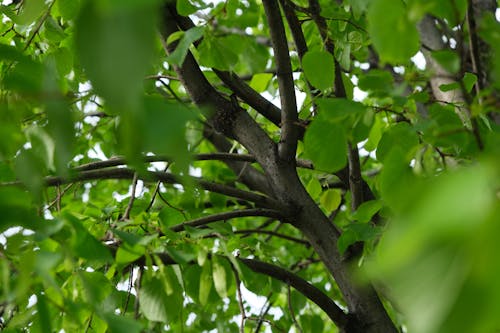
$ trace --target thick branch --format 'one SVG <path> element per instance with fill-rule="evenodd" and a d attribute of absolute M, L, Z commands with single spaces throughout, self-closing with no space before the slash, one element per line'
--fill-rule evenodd
<path fill-rule="evenodd" d="M 262 96 L 234 73 L 214 69 L 214 71 L 223 82 L 246 103 L 256 110 L 259 113 L 280 128 L 281 118 L 281 111 L 279 108 Z"/>
<path fill-rule="evenodd" d="M 253 89 L 234 73 L 213 69 L 217 76 L 236 94 L 249 105 L 277 126 L 280 127 L 280 118 L 281 110 Z M 179 15 L 175 11 L 173 14 L 176 21 L 182 30 L 187 30 L 196 26 L 195 25 L 190 18 Z"/>
<path fill-rule="evenodd" d="M 207 216 L 205 216 L 178 224 L 169 228 L 175 232 L 183 231 L 186 226 L 193 227 L 197 227 L 209 224 L 218 221 L 224 221 L 235 218 L 255 216 L 268 217 L 279 219 L 283 217 L 282 216 L 279 211 L 268 209 L 257 208 L 253 209 L 248 209 L 219 213 Z"/>
<path fill-rule="evenodd" d="M 252 161 L 246 160 L 245 161 L 229 160 L 224 161 L 227 166 L 232 169 L 240 181 L 246 185 L 249 189 L 256 190 L 269 196 L 273 196 L 273 194 L 268 180 L 265 175 L 250 164 L 256 161 L 253 159 Z M 216 149 L 224 154 L 229 154 L 233 146 L 230 141 L 226 139 L 223 135 L 218 133 L 207 124 L 205 124 L 203 131 L 203 136 L 214 145 Z M 252 155 L 246 155 L 249 157 Z M 239 154 L 237 155 L 244 156 Z"/>
<path fill-rule="evenodd" d="M 212 113 L 208 115 L 211 123 L 214 129 L 231 138 L 235 139 L 245 146 L 249 152 L 253 154 L 264 169 L 268 168 L 275 160 L 276 145 L 252 118 L 241 108 L 236 104 L 226 99 L 211 86 L 200 69 L 192 54 L 189 51 L 181 67 L 173 66 L 176 72 L 195 104 L 212 109 Z M 175 9 L 170 6 L 165 6 L 163 19 L 164 27 L 162 32 L 165 39 L 172 33 L 178 31 L 177 27 L 174 20 Z M 174 45 L 169 45 L 168 53 L 172 52 Z"/>
<path fill-rule="evenodd" d="M 312 301 L 320 307 L 332 320 L 341 330 L 347 325 L 348 317 L 333 301 L 333 300 L 317 288 L 293 273 L 287 270 L 274 265 L 263 262 L 257 260 L 238 258 L 240 262 L 244 263 L 248 267 L 255 272 L 270 276 L 294 287 L 297 291 L 301 292 L 304 296 Z"/>
<path fill-rule="evenodd" d="M 281 159 L 288 162 L 294 162 L 296 152 L 298 136 L 298 118 L 294 83 L 293 79 L 287 40 L 279 6 L 277 0 L 263 0 L 264 8 L 269 26 L 277 70 L 277 75 L 281 104 L 281 131 L 280 142 L 278 152 Z"/>

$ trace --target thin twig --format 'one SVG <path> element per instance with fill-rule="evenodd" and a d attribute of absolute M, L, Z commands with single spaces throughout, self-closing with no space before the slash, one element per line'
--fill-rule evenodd
<path fill-rule="evenodd" d="M 192 157 L 196 161 L 211 161 L 215 160 L 220 161 L 237 161 L 255 163 L 256 161 L 255 156 L 248 154 L 242 154 L 222 152 L 218 152 L 216 153 L 211 153 L 197 154 Z M 74 167 L 73 170 L 80 171 L 92 170 L 123 165 L 128 164 L 125 158 L 121 156 L 116 156 L 106 160 L 91 162 Z M 171 157 L 163 155 L 150 155 L 142 157 L 145 163 L 160 162 L 165 162 L 169 163 L 173 160 Z M 296 164 L 298 167 L 308 169 L 315 169 L 311 161 L 302 159 L 297 159 Z"/>
<path fill-rule="evenodd" d="M 72 184 L 68 184 L 62 191 L 58 191 L 56 198 L 49 204 L 45 207 L 45 210 L 48 210 L 53 207 L 56 203 L 60 203 L 60 200 L 63 195 L 74 185 L 74 183 L 70 183 Z M 60 210 L 60 206 L 59 205 L 58 211 Z"/>
<path fill-rule="evenodd" d="M 241 282 L 238 271 L 237 270 L 234 266 L 232 262 L 228 259 L 230 265 L 234 275 L 236 284 L 236 288 L 238 304 L 240 310 L 241 318 L 240 328 L 240 333 L 244 333 L 245 320 L 247 318 L 243 302 L 243 299 L 241 291 Z"/>
<path fill-rule="evenodd" d="M 33 30 L 26 44 L 23 49 L 24 52 L 30 45 L 40 30 L 43 24 L 50 14 L 52 7 L 55 3 L 57 1 L 53 0 L 50 4 L 44 14 L 39 20 Z"/>
<path fill-rule="evenodd" d="M 131 209 L 132 209 L 135 198 L 135 194 L 138 180 L 138 176 L 136 171 L 133 176 L 132 184 L 131 195 L 128 204 L 124 213 L 121 219 L 122 221 L 126 221 L 129 220 L 130 216 Z"/>
<path fill-rule="evenodd" d="M 291 288 L 289 284 L 287 284 L 287 301 L 290 314 L 292 321 L 294 324 L 299 333 L 303 333 L 302 329 L 297 321 L 292 305 L 291 298 Z"/>
<path fill-rule="evenodd" d="M 301 239 L 293 237 L 283 234 L 275 232 L 270 230 L 252 229 L 246 229 L 242 230 L 237 230 L 233 232 L 236 234 L 252 234 L 250 233 L 259 234 L 265 234 L 284 239 L 304 245 L 309 246 L 310 246 L 310 243 L 306 240 Z"/>
<path fill-rule="evenodd" d="M 127 296 L 126 301 L 124 307 L 123 315 L 126 313 L 130 299 L 131 292 L 133 285 L 133 271 L 134 267 L 133 264 L 130 268 L 130 273 L 128 284 L 127 292 Z"/>
<path fill-rule="evenodd" d="M 250 209 L 246 209 L 227 212 L 219 213 L 202 217 L 189 221 L 184 222 L 171 227 L 170 226 L 170 230 L 177 232 L 184 230 L 186 226 L 193 227 L 197 227 L 205 225 L 214 222 L 219 221 L 223 221 L 235 218 L 261 216 L 277 218 L 281 218 L 282 216 L 279 211 L 269 209 L 255 208 Z"/>

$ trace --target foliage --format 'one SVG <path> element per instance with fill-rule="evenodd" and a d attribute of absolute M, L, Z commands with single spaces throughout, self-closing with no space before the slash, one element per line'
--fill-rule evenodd
<path fill-rule="evenodd" d="M 28 0 L 0 5 L 0 328 L 8 332 L 74 332 L 235 332 L 397 332 L 492 332 L 500 329 L 499 243 L 500 139 L 499 129 L 500 27 L 494 15 L 496 1 L 282 0 L 213 1 L 189 0 L 166 1 Z M 264 297 L 266 303 L 258 305 L 254 294 Z"/>

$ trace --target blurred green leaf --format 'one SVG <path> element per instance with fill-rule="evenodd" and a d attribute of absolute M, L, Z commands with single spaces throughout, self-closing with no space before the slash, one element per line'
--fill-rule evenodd
<path fill-rule="evenodd" d="M 450 50 L 439 50 L 437 51 L 433 51 L 431 54 L 434 59 L 447 71 L 451 74 L 455 74 L 459 71 L 460 67 L 460 59 L 458 55 L 454 52 Z"/>
<path fill-rule="evenodd" d="M 390 150 L 397 146 L 401 148 L 402 151 L 406 152 L 407 156 L 406 161 L 410 161 L 412 157 L 412 153 L 414 148 L 418 145 L 419 141 L 417 133 L 406 123 L 397 123 L 384 132 L 379 142 L 376 153 L 378 159 L 384 161 Z"/>
<path fill-rule="evenodd" d="M 146 72 L 150 67 L 155 46 L 155 36 L 158 8 L 155 4 L 150 1 L 130 6 L 117 2 L 102 4 L 95 0 L 86 2 L 81 9 L 76 24 L 75 41 L 77 53 L 83 66 L 97 93 L 103 96 L 110 105 L 117 111 L 127 111 L 137 105 L 142 87 L 142 82 Z"/>
<path fill-rule="evenodd" d="M 394 64 L 405 63 L 418 51 L 419 45 L 419 36 L 415 24 L 408 19 L 406 8 L 402 2 L 389 0 L 375 0 L 370 2 L 367 15 L 368 21 L 368 31 L 372 39 L 373 45 L 380 55 L 381 60 Z"/>
<path fill-rule="evenodd" d="M 108 324 L 108 328 L 111 333 L 119 333 L 123 332 L 138 333 L 142 331 L 143 325 L 135 319 L 111 313 L 105 313 L 100 315 Z"/>

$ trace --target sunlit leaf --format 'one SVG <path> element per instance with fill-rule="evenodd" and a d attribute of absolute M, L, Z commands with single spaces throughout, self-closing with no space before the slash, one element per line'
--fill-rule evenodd
<path fill-rule="evenodd" d="M 227 297 L 226 273 L 224 267 L 221 263 L 219 258 L 216 257 L 218 256 L 213 256 L 212 259 L 212 269 L 214 285 L 215 289 L 221 298 Z"/>
<path fill-rule="evenodd" d="M 328 189 L 321 194 L 320 201 L 321 205 L 325 208 L 327 212 L 331 212 L 335 210 L 339 207 L 342 198 L 339 190 L 335 189 Z"/>

